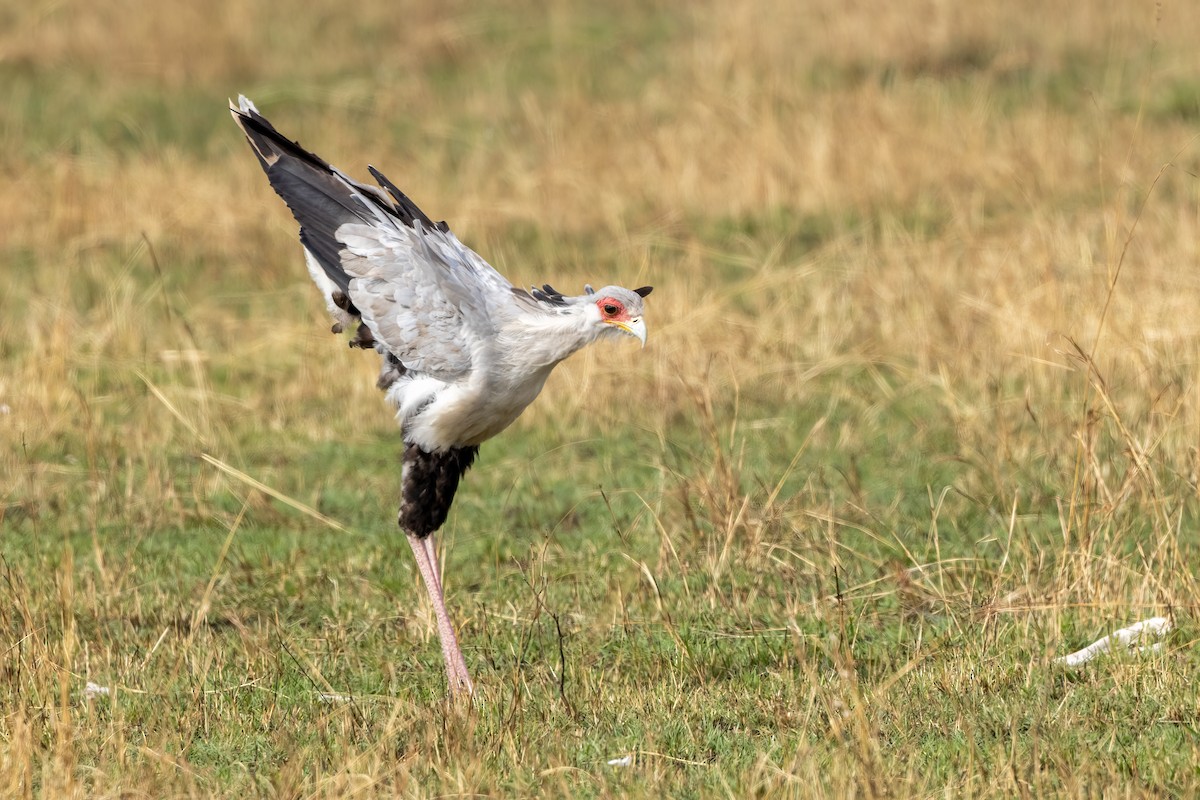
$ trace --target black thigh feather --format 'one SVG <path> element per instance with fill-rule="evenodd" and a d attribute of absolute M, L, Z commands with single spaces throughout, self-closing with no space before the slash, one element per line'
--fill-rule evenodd
<path fill-rule="evenodd" d="M 404 450 L 402 480 L 402 499 L 398 519 L 399 525 L 406 533 L 424 538 L 436 531 L 445 522 L 460 480 L 473 462 L 479 450 L 478 445 L 454 448 L 441 452 L 428 453 L 417 445 L 409 443 Z"/>

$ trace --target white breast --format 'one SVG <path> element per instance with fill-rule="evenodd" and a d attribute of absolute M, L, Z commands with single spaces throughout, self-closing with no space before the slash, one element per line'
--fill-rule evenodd
<path fill-rule="evenodd" d="M 502 385 L 482 380 L 452 385 L 429 377 L 401 378 L 388 390 L 388 399 L 397 409 L 397 418 L 404 432 L 404 439 L 430 451 L 458 446 L 477 445 L 506 429 L 536 399 L 553 367 L 547 367 L 527 374 L 519 382 Z"/>

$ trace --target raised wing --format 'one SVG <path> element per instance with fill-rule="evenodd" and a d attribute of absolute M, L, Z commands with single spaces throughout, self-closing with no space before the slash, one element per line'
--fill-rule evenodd
<path fill-rule="evenodd" d="M 344 245 L 340 264 L 350 277 L 349 296 L 373 335 L 408 368 L 446 381 L 461 379 L 475 364 L 475 356 L 486 350 L 504 316 L 514 311 L 511 285 L 447 231 L 427 230 L 419 221 L 411 228 L 349 223 L 338 229 L 338 240 Z"/>
<path fill-rule="evenodd" d="M 287 204 L 301 226 L 300 239 L 310 257 L 310 269 L 336 319 L 360 317 L 378 344 L 396 356 L 406 368 L 448 381 L 460 379 L 470 370 L 505 317 L 521 311 L 521 296 L 527 297 L 454 236 L 444 222 L 435 223 L 379 171 L 369 168 L 385 190 L 358 182 L 278 132 L 244 96 L 236 108 L 231 105 L 232 116 L 245 133 L 273 187 Z M 314 260 L 324 274 L 311 267 Z"/>

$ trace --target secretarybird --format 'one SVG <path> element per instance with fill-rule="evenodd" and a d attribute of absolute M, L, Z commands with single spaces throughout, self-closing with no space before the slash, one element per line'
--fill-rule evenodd
<path fill-rule="evenodd" d="M 445 605 L 433 533 L 444 523 L 461 477 L 475 459 L 481 443 L 506 429 L 537 396 L 554 366 L 578 350 L 600 339 L 629 335 L 646 342 L 642 300 L 652 289 L 611 286 L 568 297 L 549 287 L 519 290 L 452 234 L 444 221 L 435 223 L 375 167 L 367 167 L 382 188 L 360 183 L 280 134 L 245 96 L 230 111 L 247 138 L 271 184 L 298 221 L 308 271 L 322 293 L 334 321 L 333 332 L 355 331 L 349 346 L 376 350 L 382 361 L 378 385 L 395 408 L 404 443 L 398 523 L 406 535 L 435 612 L 451 695 L 474 690 Z"/>

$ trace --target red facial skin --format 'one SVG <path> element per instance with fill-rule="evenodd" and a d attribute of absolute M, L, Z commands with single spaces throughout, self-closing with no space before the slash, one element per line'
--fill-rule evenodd
<path fill-rule="evenodd" d="M 623 304 L 619 301 L 611 297 L 604 297 L 597 301 L 596 305 L 600 309 L 601 318 L 606 321 L 628 321 L 630 318 Z"/>

